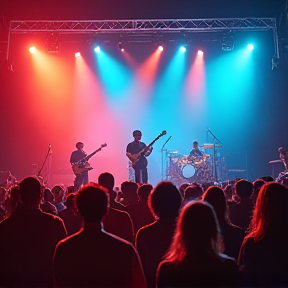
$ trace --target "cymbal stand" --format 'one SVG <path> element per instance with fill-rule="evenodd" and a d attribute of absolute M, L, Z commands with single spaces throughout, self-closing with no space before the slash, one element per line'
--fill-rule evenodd
<path fill-rule="evenodd" d="M 166 158 L 167 156 L 167 149 L 164 149 L 164 148 L 167 143 L 172 137 L 171 135 L 165 142 L 162 147 L 161 150 L 161 162 L 162 170 L 161 168 L 162 172 L 162 180 L 164 180 L 164 155 L 163 155 L 165 151 L 166 153 Z M 166 163 L 166 171 L 167 169 L 167 161 Z M 167 176 L 165 172 L 165 180 Z"/>
<path fill-rule="evenodd" d="M 208 129 L 207 132 L 208 133 L 213 137 L 213 170 L 216 184 L 217 183 L 219 182 L 218 176 L 217 169 L 216 156 L 217 158 L 216 149 L 216 140 L 223 148 L 224 146 L 218 138 L 214 135 L 210 129 Z"/>

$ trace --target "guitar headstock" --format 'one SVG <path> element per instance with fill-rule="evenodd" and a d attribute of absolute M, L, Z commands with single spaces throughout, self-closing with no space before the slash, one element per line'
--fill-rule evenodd
<path fill-rule="evenodd" d="M 107 146 L 107 143 L 103 143 L 105 144 L 101 144 L 101 148 L 103 148 Z"/>

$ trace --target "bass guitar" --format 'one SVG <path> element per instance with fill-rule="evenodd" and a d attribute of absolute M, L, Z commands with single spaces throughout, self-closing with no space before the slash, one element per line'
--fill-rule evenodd
<path fill-rule="evenodd" d="M 96 150 L 82 159 L 77 162 L 72 164 L 72 169 L 74 173 L 76 176 L 93 169 L 88 161 L 89 159 L 97 153 L 102 150 L 102 148 L 106 147 L 108 145 L 105 143 L 101 145 L 101 147 Z"/>
<path fill-rule="evenodd" d="M 166 135 L 167 132 L 165 130 L 161 132 L 152 142 L 139 152 L 135 154 L 128 154 L 127 156 L 132 163 L 133 168 L 138 161 L 139 161 L 141 154 L 146 152 L 159 138 L 165 135 Z"/>

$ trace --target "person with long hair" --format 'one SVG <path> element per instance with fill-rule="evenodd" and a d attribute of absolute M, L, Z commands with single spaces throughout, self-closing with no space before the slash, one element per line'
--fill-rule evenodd
<path fill-rule="evenodd" d="M 221 187 L 215 186 L 210 186 L 205 192 L 202 199 L 210 204 L 214 208 L 219 224 L 221 230 L 221 234 L 223 238 L 224 246 L 224 253 L 229 256 L 234 258 L 237 260 L 240 248 L 244 238 L 244 231 L 240 227 L 233 225 L 230 221 L 229 216 L 227 210 L 227 206 L 224 192 Z"/>
<path fill-rule="evenodd" d="M 280 184 L 275 182 L 269 182 L 262 186 L 258 195 L 255 210 L 250 225 L 250 232 L 245 238 L 241 247 L 238 259 L 238 263 L 243 274 L 245 284 L 254 287 L 278 287 L 280 286 L 287 287 L 288 283 L 288 268 L 287 270 L 288 257 L 288 192 L 286 188 Z"/>
<path fill-rule="evenodd" d="M 175 235 L 170 248 L 166 255 L 164 260 L 159 265 L 157 271 L 156 285 L 158 288 L 194 287 L 233 287 L 238 285 L 239 281 L 238 268 L 234 259 L 220 253 L 222 245 L 218 221 L 212 206 L 207 203 L 198 201 L 188 203 L 183 209 L 180 214 L 176 229 Z"/>

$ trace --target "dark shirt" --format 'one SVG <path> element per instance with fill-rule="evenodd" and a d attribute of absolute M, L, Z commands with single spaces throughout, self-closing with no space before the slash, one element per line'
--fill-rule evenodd
<path fill-rule="evenodd" d="M 138 142 L 134 141 L 130 143 L 129 143 L 126 148 L 126 152 L 131 153 L 133 155 L 138 153 L 147 146 L 146 145 L 146 144 L 140 141 Z M 147 160 L 144 154 L 146 153 L 143 153 L 145 152 L 141 153 L 139 160 L 137 162 L 137 166 L 147 166 Z"/>
<path fill-rule="evenodd" d="M 245 231 L 248 229 L 252 216 L 254 207 L 253 201 L 249 198 L 241 198 L 239 202 L 229 207 L 230 219 L 232 223 L 233 224 L 241 228 Z"/>
<path fill-rule="evenodd" d="M 69 236 L 77 232 L 81 229 L 82 225 L 82 218 L 79 214 L 75 214 L 75 213 L 72 208 L 71 210 L 67 208 L 59 212 L 59 216 L 62 220 L 63 219 L 65 226 L 66 227 L 68 236 Z"/>
<path fill-rule="evenodd" d="M 244 240 L 239 254 L 238 263 L 243 273 L 244 283 L 246 287 L 287 287 L 288 283 L 288 271 L 287 267 L 288 259 L 288 242 L 287 235 L 280 237 L 276 234 L 269 238 L 267 237 L 257 242 L 256 242 L 252 236 Z"/>
<path fill-rule="evenodd" d="M 128 213 L 123 211 L 118 210 L 110 207 L 107 214 L 103 220 L 103 224 L 104 228 L 107 232 L 115 235 L 128 241 L 132 243 L 134 242 L 134 233 L 132 221 Z"/>
<path fill-rule="evenodd" d="M 203 153 L 198 149 L 192 149 L 189 155 L 189 157 L 192 157 L 203 156 Z"/>
<path fill-rule="evenodd" d="M 139 229 L 136 235 L 136 249 L 138 250 L 143 266 L 144 271 L 147 281 L 148 287 L 155 287 L 155 280 L 157 267 L 166 253 L 169 248 L 171 244 L 174 233 L 176 220 L 174 219 L 161 219 Z"/>
<path fill-rule="evenodd" d="M 132 244 L 126 241 L 108 233 L 97 227 L 84 227 L 79 232 L 59 242 L 55 250 L 53 268 L 56 287 L 93 287 L 110 288 L 114 287 L 121 288 L 144 288 L 146 283 L 141 264 L 138 254 Z"/>
<path fill-rule="evenodd" d="M 197 287 L 234 287 L 239 286 L 240 280 L 238 268 L 235 260 L 223 254 L 219 254 L 219 256 L 206 253 L 195 257 L 194 259 L 189 259 L 185 260 L 185 263 L 177 263 L 177 264 L 167 261 L 163 261 L 159 264 L 157 272 L 157 277 L 156 281 L 159 288 L 162 288 Z"/>
<path fill-rule="evenodd" d="M 245 233 L 245 231 L 239 227 L 232 224 L 230 224 L 226 222 L 222 223 L 218 223 L 220 224 L 220 229 L 223 237 L 224 245 L 224 254 L 225 254 L 237 260 L 241 245 L 243 241 Z"/>
<path fill-rule="evenodd" d="M 75 163 L 85 158 L 88 155 L 83 151 L 84 152 L 77 150 L 73 152 L 72 153 L 70 159 L 70 163 Z"/>
<path fill-rule="evenodd" d="M 52 263 L 53 255 L 57 242 L 66 237 L 66 230 L 62 220 L 59 217 L 43 212 L 39 209 L 29 209 L 22 207 L 16 210 L 11 216 L 0 223 L 0 287 L 14 286 L 15 287 L 51 287 L 52 283 Z"/>

